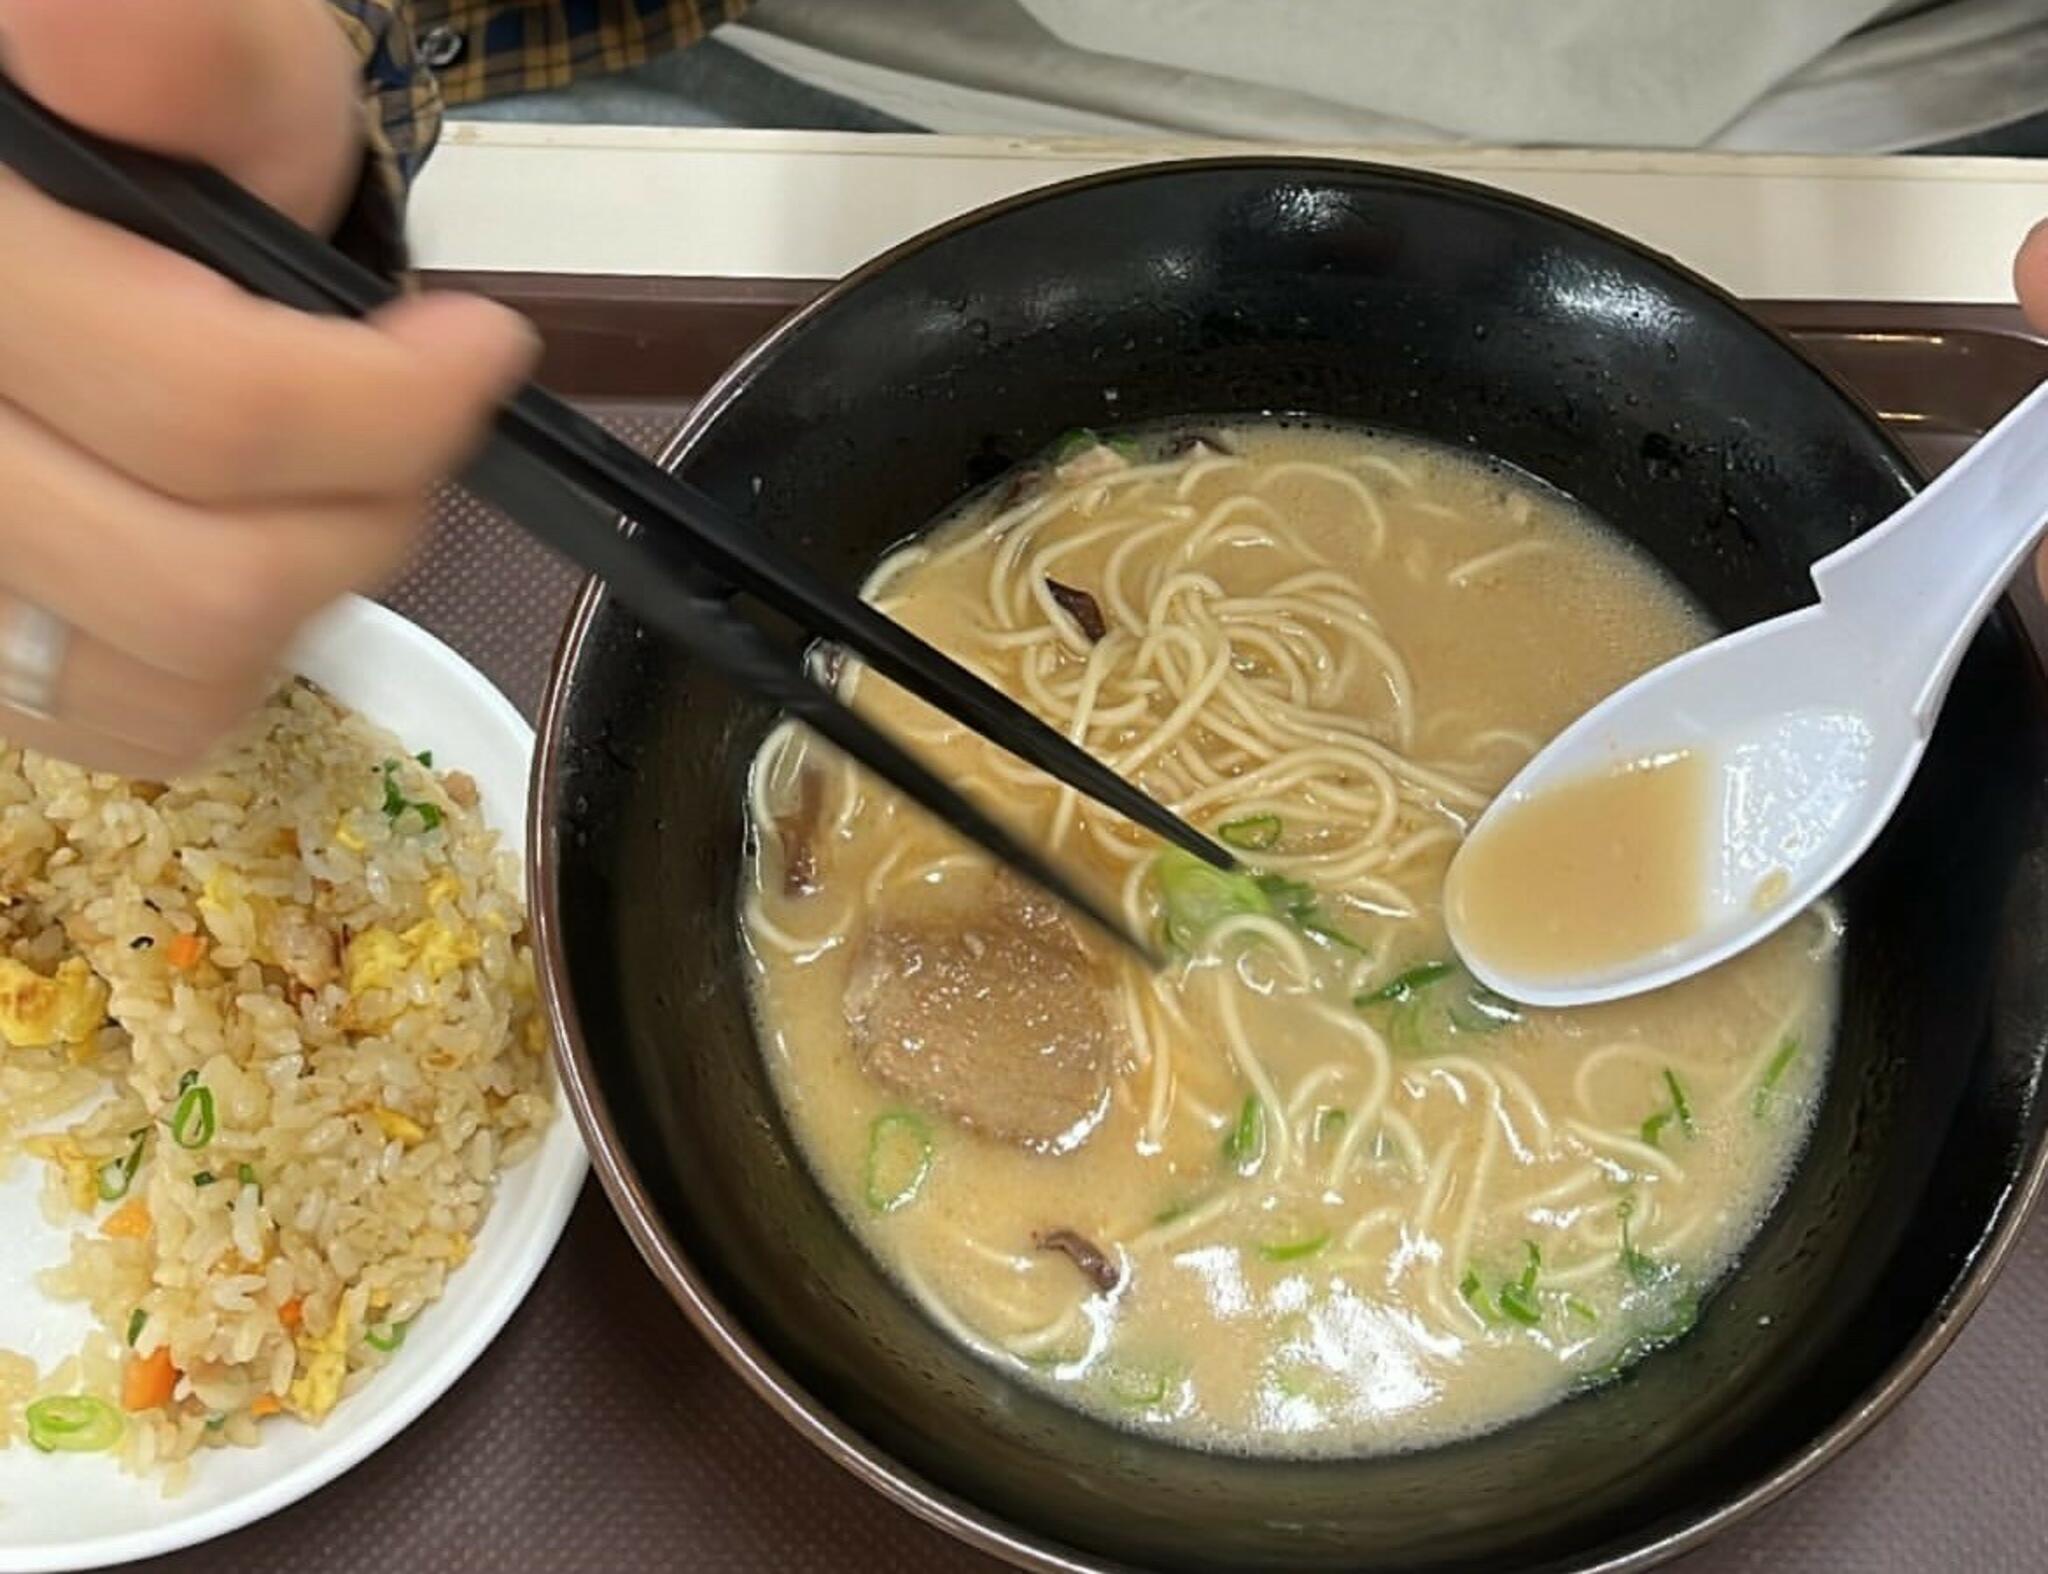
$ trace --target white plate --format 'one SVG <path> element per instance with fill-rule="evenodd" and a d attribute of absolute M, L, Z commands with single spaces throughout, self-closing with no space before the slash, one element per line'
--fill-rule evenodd
<path fill-rule="evenodd" d="M 451 1277 L 447 1293 L 420 1317 L 386 1370 L 316 1427 L 271 1422 L 258 1449 L 207 1450 L 195 1461 L 191 1482 L 180 1496 L 165 1499 L 154 1482 L 123 1475 L 109 1457 L 39 1454 L 22 1444 L 0 1452 L 0 1574 L 90 1568 L 163 1554 L 231 1532 L 303 1498 L 370 1455 L 432 1405 L 487 1347 L 526 1295 L 564 1228 L 588 1166 L 573 1120 L 559 1110 L 535 1155 L 503 1176 L 472 1258 Z M 533 731 L 497 690 L 452 650 L 407 621 L 370 602 L 352 599 L 334 607 L 307 636 L 294 662 L 298 670 L 415 750 L 432 748 L 437 767 L 462 769 L 477 779 L 486 820 L 515 854 L 522 852 Z M 74 1350 L 92 1323 L 84 1309 L 50 1301 L 34 1287 L 34 1274 L 67 1255 L 69 1233 L 44 1223 L 37 1204 L 41 1165 L 23 1162 L 0 1190 L 0 1346 L 29 1352 L 43 1365 Z"/>

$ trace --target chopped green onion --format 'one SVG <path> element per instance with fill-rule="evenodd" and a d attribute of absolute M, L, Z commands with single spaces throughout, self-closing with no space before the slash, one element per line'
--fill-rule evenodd
<path fill-rule="evenodd" d="M 1421 1023 L 1421 1011 L 1425 1002 L 1422 995 L 1414 995 L 1397 1003 L 1387 1016 L 1387 1035 L 1391 1048 L 1398 1053 L 1415 1055 L 1437 1046 L 1425 1044 Z"/>
<path fill-rule="evenodd" d="M 1468 1268 L 1459 1285 L 1460 1295 L 1484 1321 L 1490 1324 L 1496 1320 L 1494 1312 L 1487 1302 L 1480 1277 L 1476 1269 Z"/>
<path fill-rule="evenodd" d="M 255 1171 L 251 1164 L 245 1162 L 238 1165 L 237 1174 L 238 1183 L 245 1186 L 253 1185 L 257 1187 L 259 1202 L 262 1196 L 262 1188 Z"/>
<path fill-rule="evenodd" d="M 210 1087 L 196 1081 L 185 1088 L 174 1110 L 171 1122 L 171 1134 L 179 1146 L 188 1150 L 200 1148 L 210 1142 L 216 1131 L 215 1099 Z"/>
<path fill-rule="evenodd" d="M 100 1199 L 109 1202 L 117 1201 L 126 1195 L 142 1162 L 148 1133 L 148 1127 L 131 1133 L 130 1149 L 122 1158 L 104 1163 L 98 1172 L 97 1187 Z"/>
<path fill-rule="evenodd" d="M 1461 1034 L 1488 1035 L 1522 1021 L 1521 1008 L 1483 985 L 1457 963 L 1445 959 L 1416 965 L 1377 988 L 1354 995 L 1353 1005 L 1360 1010 L 1390 1007 L 1385 1030 L 1391 1048 L 1406 1053 L 1440 1053 L 1449 1047 L 1446 1039 Z"/>
<path fill-rule="evenodd" d="M 1207 933 L 1228 919 L 1244 915 L 1283 918 L 1301 932 L 1362 953 L 1364 948 L 1323 916 L 1316 892 L 1307 884 L 1270 873 L 1255 875 L 1219 870 L 1179 848 L 1167 848 L 1155 859 L 1154 870 L 1163 905 L 1163 935 L 1170 949 L 1189 953 Z"/>
<path fill-rule="evenodd" d="M 1410 1000 L 1430 985 L 1446 977 L 1455 970 L 1455 964 L 1449 961 L 1433 961 L 1410 968 L 1376 989 L 1360 993 L 1354 997 L 1354 1006 L 1361 1008 L 1382 1003 L 1401 1003 Z"/>
<path fill-rule="evenodd" d="M 1345 1108 L 1325 1106 L 1317 1110 L 1312 1133 L 1314 1141 L 1322 1143 L 1343 1130 L 1349 1120 Z"/>
<path fill-rule="evenodd" d="M 1055 456 L 1056 463 L 1064 463 L 1097 446 L 1101 446 L 1103 440 L 1090 428 L 1073 428 L 1062 434 L 1056 443 Z"/>
<path fill-rule="evenodd" d="M 1167 848 L 1155 859 L 1154 872 L 1163 907 L 1163 929 L 1170 946 L 1184 952 L 1193 951 L 1204 935 L 1229 918 L 1244 915 L 1272 916 L 1274 908 L 1256 879 L 1248 875 L 1219 870 L 1179 848 Z"/>
<path fill-rule="evenodd" d="M 383 761 L 381 768 L 384 793 L 382 811 L 389 820 L 395 823 L 407 810 L 417 813 L 425 830 L 432 831 L 442 824 L 442 812 L 436 804 L 408 799 L 397 785 L 396 774 L 400 762 L 395 759 Z"/>
<path fill-rule="evenodd" d="M 1280 1263 L 1302 1260 L 1318 1253 L 1328 1244 L 1331 1238 L 1330 1232 L 1326 1229 L 1309 1236 L 1290 1241 L 1261 1244 L 1258 1248 L 1259 1255 L 1269 1262 Z"/>
<path fill-rule="evenodd" d="M 434 766 L 434 757 L 432 749 L 417 753 L 414 757 L 421 766 L 430 769 Z"/>
<path fill-rule="evenodd" d="M 386 817 L 395 821 L 408 808 L 408 801 L 397 785 L 395 774 L 398 768 L 397 760 L 385 760 L 381 767 L 384 795 L 382 810 Z"/>
<path fill-rule="evenodd" d="M 1283 823 L 1279 815 L 1269 813 L 1244 817 L 1224 823 L 1218 827 L 1217 836 L 1229 846 L 1246 851 L 1267 851 L 1277 845 L 1283 835 Z"/>
<path fill-rule="evenodd" d="M 1568 1312 L 1590 1324 L 1597 1325 L 1601 1319 L 1596 1309 L 1578 1295 L 1568 1293 L 1563 1300 L 1563 1304 Z"/>
<path fill-rule="evenodd" d="M 391 1353 L 402 1347 L 411 1324 L 407 1322 L 385 1325 L 381 1330 L 373 1327 L 365 1330 L 363 1337 L 366 1344 L 383 1353 Z"/>
<path fill-rule="evenodd" d="M 1667 1068 L 1664 1077 L 1673 1099 L 1673 1107 L 1684 1134 L 1689 1138 L 1697 1138 L 1698 1131 L 1687 1095 L 1675 1072 Z"/>
<path fill-rule="evenodd" d="M 1671 1104 L 1646 1118 L 1641 1125 L 1641 1140 L 1653 1147 L 1658 1146 L 1664 1128 L 1675 1119 L 1688 1139 L 1696 1139 L 1698 1132 L 1691 1106 L 1682 1084 L 1674 1072 L 1667 1068 L 1662 1075 L 1671 1096 Z"/>
<path fill-rule="evenodd" d="M 1769 1112 L 1777 1086 L 1800 1053 L 1801 1043 L 1797 1035 L 1788 1035 L 1781 1043 L 1768 1064 L 1754 1094 L 1753 1113 L 1756 1118 L 1764 1118 Z"/>
<path fill-rule="evenodd" d="M 1504 1284 L 1496 1300 L 1504 1316 L 1525 1326 L 1537 1326 L 1542 1320 L 1541 1309 L 1536 1300 L 1536 1285 L 1541 1263 L 1540 1251 L 1534 1242 L 1525 1240 L 1526 1263 L 1518 1280 Z"/>
<path fill-rule="evenodd" d="M 1266 1142 L 1265 1122 L 1261 1102 L 1257 1095 L 1248 1095 L 1241 1106 L 1237 1120 L 1224 1138 L 1222 1152 L 1224 1159 L 1241 1174 L 1248 1175 L 1256 1172 L 1263 1160 Z"/>
<path fill-rule="evenodd" d="M 28 1405 L 25 1413 L 30 1444 L 41 1452 L 100 1452 L 110 1448 L 120 1439 L 125 1426 L 118 1410 L 101 1400 L 83 1394 L 45 1397 Z"/>
<path fill-rule="evenodd" d="M 1651 1289 L 1665 1282 L 1673 1272 L 1669 1265 L 1660 1263 L 1634 1246 L 1630 1228 L 1634 1207 L 1633 1199 L 1625 1196 L 1616 1207 L 1620 1225 L 1620 1255 L 1623 1268 L 1633 1284 L 1642 1289 Z"/>
<path fill-rule="evenodd" d="M 1269 873 L 1256 876 L 1256 884 L 1263 893 L 1278 904 L 1280 913 L 1300 931 L 1364 955 L 1366 949 L 1322 914 L 1319 897 L 1312 887 L 1302 882 Z"/>
<path fill-rule="evenodd" d="M 205 1426 L 208 1431 L 218 1431 L 223 1427 L 227 1419 L 226 1412 L 215 1412 L 208 1417 Z"/>
<path fill-rule="evenodd" d="M 1130 1408 L 1148 1409 L 1163 1404 L 1173 1387 L 1178 1374 L 1168 1366 L 1112 1361 L 1103 1368 L 1103 1381 L 1111 1396 L 1119 1403 Z"/>
<path fill-rule="evenodd" d="M 865 1172 L 866 1201 L 871 1209 L 882 1214 L 892 1213 L 911 1203 L 921 1190 L 932 1168 L 934 1147 L 929 1126 L 919 1115 L 898 1112 L 881 1115 L 872 1123 Z"/>
<path fill-rule="evenodd" d="M 1173 1222 L 1189 1213 L 1194 1205 L 1192 1201 L 1183 1200 L 1170 1204 L 1153 1215 L 1152 1221 L 1153 1225 L 1163 1225 Z"/>
<path fill-rule="evenodd" d="M 211 1186 L 216 1183 L 217 1177 L 210 1171 L 198 1171 L 193 1177 L 193 1186 L 202 1188 Z"/>
<path fill-rule="evenodd" d="M 1506 1320 L 1528 1327 L 1539 1326 L 1544 1315 L 1536 1291 L 1541 1265 L 1540 1251 L 1534 1242 L 1525 1240 L 1526 1262 L 1518 1278 L 1504 1282 L 1496 1295 L 1490 1298 L 1486 1295 L 1483 1282 L 1477 1270 L 1469 1267 L 1460 1283 L 1460 1294 L 1485 1323 L 1492 1325 Z"/>
<path fill-rule="evenodd" d="M 181 1075 L 176 1087 L 176 1091 L 182 1094 L 197 1084 L 199 1080 L 199 1072 L 195 1069 L 189 1069 Z"/>
<path fill-rule="evenodd" d="M 134 1346 L 147 1321 L 147 1314 L 142 1308 L 138 1307 L 132 1311 L 126 1327 L 126 1342 L 130 1347 Z"/>

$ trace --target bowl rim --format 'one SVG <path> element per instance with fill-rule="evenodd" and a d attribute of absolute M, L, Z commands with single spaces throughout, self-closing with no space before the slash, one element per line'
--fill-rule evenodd
<path fill-rule="evenodd" d="M 539 717 L 527 839 L 530 903 L 541 992 L 553 1028 L 559 1074 L 605 1194 L 652 1273 L 724 1362 L 798 1434 L 883 1496 L 967 1545 L 1018 1567 L 1048 1574 L 1108 1574 L 1125 1566 L 1022 1531 L 1001 1516 L 930 1482 L 842 1420 L 789 1374 L 721 1302 L 671 1240 L 602 1100 L 594 1062 L 570 993 L 562 927 L 557 920 L 559 851 L 552 829 L 559 806 L 558 771 L 572 683 L 608 594 L 596 577 L 584 581 L 558 644 Z M 1534 216 L 1635 256 L 1740 317 L 1847 405 L 1875 436 L 1905 487 L 1917 491 L 1924 474 L 1864 398 L 1729 291 L 1650 245 L 1567 210 L 1477 181 L 1366 159 L 1258 153 L 1187 159 L 1155 159 L 1041 186 L 959 214 L 883 251 L 822 291 L 755 342 L 716 379 L 657 456 L 671 470 L 783 346 L 819 316 L 903 260 L 986 221 L 1079 192 L 1134 181 L 1216 172 L 1362 176 L 1475 204 Z M 1694 1550 L 1802 1485 L 1867 1434 L 1935 1365 L 1982 1302 L 2048 1187 L 2048 1140 L 2040 1142 L 2001 1197 L 1960 1277 L 1905 1349 L 1858 1399 L 1783 1463 L 1695 1520 L 1648 1536 L 1600 1561 L 1577 1565 L 1579 1574 L 1636 1574 Z M 2042 654 L 2019 629 L 2038 663 Z"/>

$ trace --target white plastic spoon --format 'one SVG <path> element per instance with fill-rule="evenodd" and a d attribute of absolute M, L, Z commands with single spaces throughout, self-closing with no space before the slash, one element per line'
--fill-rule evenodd
<path fill-rule="evenodd" d="M 1580 717 L 1525 766 L 1481 817 L 1451 866 L 1445 907 L 1451 942 L 1474 975 L 1502 994 L 1536 1006 L 1570 1006 L 1620 998 L 1683 980 L 1763 940 L 1828 891 L 1875 839 L 1905 795 L 1967 645 L 2048 524 L 2048 383 L 2033 391 L 1945 473 L 1883 523 L 1812 566 L 1819 603 L 1720 638 L 1648 672 Z M 1515 906 L 1571 918 L 1569 888 L 1593 891 L 1579 866 L 1549 866 L 1557 886 L 1518 904 L 1510 855 L 1539 823 L 1570 825 L 1577 804 L 1605 818 L 1595 861 L 1608 860 L 1603 889 L 1694 883 L 1698 892 L 1676 934 L 1596 946 L 1573 957 L 1567 944 L 1532 944 L 1500 915 Z M 1625 792 L 1667 789 L 1639 822 L 1589 781 L 1630 772 Z M 1697 778 L 1690 793 L 1675 790 L 1676 774 L 1636 769 L 1676 758 Z M 1686 802 L 1692 805 L 1654 835 L 1656 816 Z"/>

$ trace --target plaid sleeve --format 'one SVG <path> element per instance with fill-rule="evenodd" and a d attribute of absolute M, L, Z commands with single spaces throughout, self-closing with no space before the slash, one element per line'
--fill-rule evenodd
<path fill-rule="evenodd" d="M 365 90 L 372 144 L 400 186 L 409 184 L 434 144 L 441 124 L 442 98 L 439 82 L 421 57 L 414 25 L 415 6 L 407 0 L 328 0 L 364 64 Z"/>
<path fill-rule="evenodd" d="M 401 222 L 404 192 L 431 151 L 441 127 L 444 103 L 465 103 L 500 94 L 552 90 L 586 77 L 624 70 L 694 42 L 744 10 L 749 0 L 328 0 L 363 61 L 370 154 L 356 199 L 336 238 L 355 254 L 390 271 L 403 265 Z"/>

